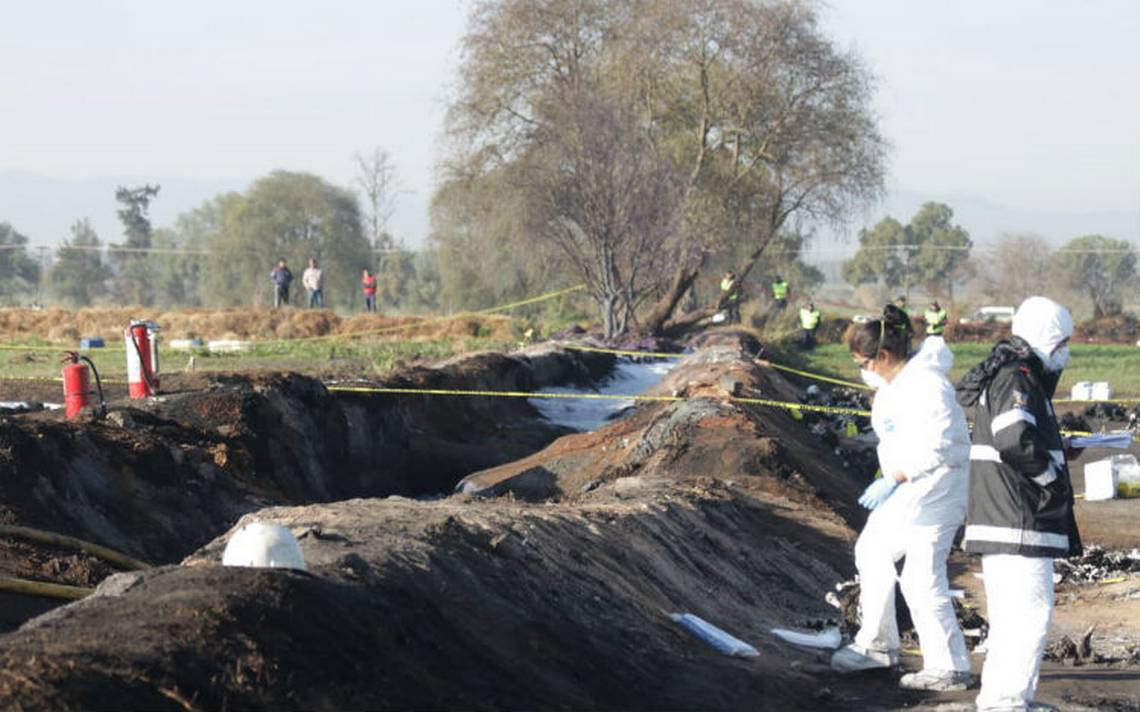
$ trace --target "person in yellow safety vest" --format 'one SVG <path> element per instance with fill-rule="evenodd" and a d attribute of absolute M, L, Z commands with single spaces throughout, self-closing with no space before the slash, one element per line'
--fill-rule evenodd
<path fill-rule="evenodd" d="M 740 323 L 741 319 L 740 311 L 741 291 L 739 283 L 733 271 L 726 271 L 720 285 L 721 295 L 718 305 L 726 314 L 726 323 Z"/>
<path fill-rule="evenodd" d="M 782 311 L 787 307 L 788 285 L 778 273 L 771 285 L 772 295 L 774 303 L 774 309 L 777 311 Z"/>
<path fill-rule="evenodd" d="M 924 314 L 924 320 L 926 324 L 926 334 L 932 336 L 942 336 L 947 323 L 947 312 L 939 304 L 937 300 L 933 300 L 928 310 Z"/>
<path fill-rule="evenodd" d="M 800 309 L 799 315 L 802 331 L 801 347 L 806 350 L 814 347 L 815 343 L 814 331 L 818 328 L 821 318 L 820 312 L 816 307 L 813 302 L 810 302 Z"/>

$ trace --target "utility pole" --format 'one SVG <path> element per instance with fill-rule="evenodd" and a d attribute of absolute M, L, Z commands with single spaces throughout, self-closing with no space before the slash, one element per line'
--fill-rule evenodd
<path fill-rule="evenodd" d="M 35 302 L 35 306 L 41 308 L 45 305 L 43 304 L 44 296 L 44 288 L 46 276 L 46 258 L 48 246 L 44 245 L 37 246 L 40 254 L 39 260 L 40 266 L 37 284 L 37 292 Z"/>

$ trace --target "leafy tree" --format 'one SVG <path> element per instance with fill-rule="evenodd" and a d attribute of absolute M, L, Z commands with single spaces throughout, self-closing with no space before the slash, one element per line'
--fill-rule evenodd
<path fill-rule="evenodd" d="M 27 253 L 28 238 L 14 229 L 10 224 L 3 222 L 0 226 L 0 303 L 14 305 L 35 290 L 40 274 L 40 267 Z"/>
<path fill-rule="evenodd" d="M 972 243 L 966 230 L 953 223 L 953 210 L 945 204 L 929 202 L 922 206 L 905 227 L 888 215 L 871 229 L 862 229 L 859 234 L 859 251 L 841 267 L 843 278 L 852 285 L 881 282 L 890 289 L 901 289 L 908 293 L 916 285 L 926 285 L 930 291 L 947 295 L 952 299 L 954 282 L 962 277 L 968 262 Z"/>
<path fill-rule="evenodd" d="M 311 174 L 276 171 L 254 183 L 247 193 L 239 197 L 227 196 L 216 201 L 209 211 L 204 238 L 210 257 L 206 273 L 200 281 L 204 303 L 213 306 L 231 306 L 266 303 L 270 290 L 269 274 L 277 259 L 286 258 L 295 274 L 294 293 L 302 290 L 300 280 L 305 262 L 311 257 L 319 261 L 325 276 L 325 301 L 329 306 L 348 306 L 358 304 L 360 271 L 371 264 L 369 245 L 362 228 L 359 209 L 354 195 Z"/>
<path fill-rule="evenodd" d="M 952 302 L 955 282 L 964 276 L 973 244 L 967 231 L 959 225 L 953 224 L 953 210 L 946 204 L 927 202 L 912 219 L 907 229 L 910 236 L 910 243 L 918 246 L 917 252 L 910 262 L 916 281 L 924 285 L 932 293 L 947 297 Z"/>
<path fill-rule="evenodd" d="M 1058 274 L 1064 284 L 1074 290 L 1087 296 L 1092 302 L 1094 318 L 1117 314 L 1123 310 L 1123 300 L 1126 294 L 1133 294 L 1137 277 L 1137 252 L 1131 243 L 1098 235 L 1088 235 L 1071 240 L 1055 253 L 1054 259 Z"/>
<path fill-rule="evenodd" d="M 849 283 L 856 286 L 864 283 L 880 281 L 892 289 L 902 286 L 910 286 L 911 272 L 910 261 L 914 251 L 908 230 L 894 218 L 887 216 L 870 229 L 863 228 L 859 233 L 859 249 L 851 260 L 846 261 L 841 268 L 843 278 Z"/>
<path fill-rule="evenodd" d="M 809 295 L 825 281 L 824 274 L 814 266 L 803 262 L 800 258 L 804 244 L 804 236 L 794 232 L 781 232 L 773 241 L 767 254 L 771 257 L 752 272 L 758 293 L 762 293 L 771 296 L 770 286 L 777 274 L 784 278 L 788 283 L 793 295 L 801 297 Z"/>
<path fill-rule="evenodd" d="M 476 5 L 464 43 L 460 90 L 449 111 L 449 132 L 454 141 L 450 169 L 475 181 L 502 170 L 524 194 L 533 237 L 557 244 L 589 285 L 608 328 L 623 328 L 641 305 L 652 306 L 642 323 L 651 331 L 663 330 L 711 255 L 739 243 L 747 246 L 738 272 L 745 276 L 784 227 L 815 221 L 836 221 L 881 188 L 883 146 L 870 107 L 870 78 L 855 57 L 838 51 L 821 35 L 813 9 L 801 2 L 756 3 L 749 0 L 709 0 L 699 3 L 674 3 L 537 0 L 487 0 Z M 651 208 L 625 198 L 631 186 L 658 202 Z M 598 160 L 590 167 L 578 159 L 592 151 Z M 600 152 L 605 145 L 625 155 Z"/>
<path fill-rule="evenodd" d="M 85 218 L 71 225 L 71 238 L 63 242 L 58 251 L 56 260 L 47 276 L 49 294 L 56 300 L 74 307 L 89 307 L 107 293 L 107 283 L 112 274 L 101 253 L 101 243 L 89 220 Z"/>
<path fill-rule="evenodd" d="M 117 215 L 124 228 L 125 243 L 111 245 L 111 260 L 116 272 L 113 289 L 116 300 L 121 303 L 148 306 L 154 303 L 155 294 L 153 265 L 150 261 L 148 251 L 152 246 L 153 230 L 148 214 L 150 202 L 159 194 L 160 185 L 145 185 L 137 188 L 116 187 L 115 198 L 120 204 Z"/>
<path fill-rule="evenodd" d="M 206 277 L 217 265 L 217 257 L 209 251 L 221 243 L 229 215 L 242 202 L 241 194 L 231 192 L 219 195 L 188 212 L 179 215 L 171 229 L 160 229 L 154 234 L 157 302 L 163 306 L 199 306 L 221 304 L 221 300 L 210 298 Z"/>

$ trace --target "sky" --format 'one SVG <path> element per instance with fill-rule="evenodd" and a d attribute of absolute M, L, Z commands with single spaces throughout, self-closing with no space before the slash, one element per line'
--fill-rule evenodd
<path fill-rule="evenodd" d="M 74 219 L 88 215 L 105 241 L 119 239 L 112 198 L 114 184 L 156 182 L 165 186 L 151 212 L 159 226 L 224 190 L 241 190 L 275 169 L 313 172 L 336 184 L 352 187 L 354 153 L 382 146 L 395 158 L 402 190 L 390 228 L 414 247 L 429 231 L 428 213 L 445 109 L 454 81 L 470 0 L 199 0 L 191 4 L 157 0 L 45 1 L 4 4 L 5 39 L 0 52 L 0 216 L 37 243 L 56 244 Z M 1140 4 L 1130 0 L 958 0 L 833 0 L 820 6 L 823 29 L 840 45 L 858 53 L 878 79 L 876 109 L 891 146 L 888 203 L 871 207 L 859 219 L 874 222 L 887 209 L 935 196 L 960 203 L 999 206 L 1043 225 L 1087 214 L 1109 215 L 1117 237 L 1140 241 Z"/>

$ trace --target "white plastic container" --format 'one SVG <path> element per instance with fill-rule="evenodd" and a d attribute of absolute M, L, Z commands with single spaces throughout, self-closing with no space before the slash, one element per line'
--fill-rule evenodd
<path fill-rule="evenodd" d="M 236 352 L 247 351 L 250 345 L 250 341 L 232 340 L 211 340 L 207 342 L 207 347 L 210 352 Z"/>
<path fill-rule="evenodd" d="M 1112 399 L 1112 390 L 1110 384 L 1107 382 L 1096 382 L 1092 384 L 1091 393 L 1091 399 L 1097 401 L 1104 401 Z"/>
<path fill-rule="evenodd" d="M 1117 488 L 1117 496 L 1123 498 L 1140 497 L 1140 464 L 1134 456 L 1130 455 L 1116 457 L 1131 458 L 1131 461 L 1124 461 L 1116 468 Z"/>
<path fill-rule="evenodd" d="M 1133 496 L 1133 491 L 1140 495 L 1140 463 L 1133 454 L 1122 454 L 1085 464 L 1085 497 L 1087 501 L 1107 500 L 1122 496 Z"/>
<path fill-rule="evenodd" d="M 1092 390 L 1093 386 L 1092 382 L 1082 381 L 1072 385 L 1070 399 L 1078 401 L 1092 400 Z"/>

